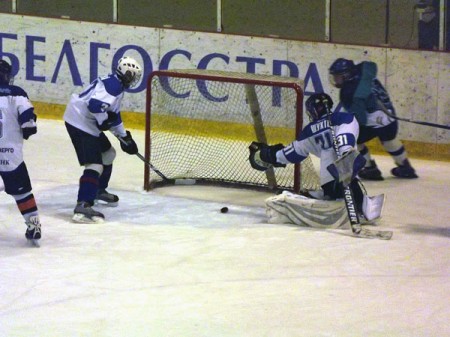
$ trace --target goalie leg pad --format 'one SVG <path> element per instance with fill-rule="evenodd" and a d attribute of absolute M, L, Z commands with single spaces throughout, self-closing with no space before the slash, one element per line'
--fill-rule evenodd
<path fill-rule="evenodd" d="M 348 228 L 348 221 L 347 212 L 343 201 L 329 201 L 312 199 L 285 191 L 282 194 L 266 199 L 266 213 L 269 218 L 269 223 L 290 223 L 302 226 L 317 228 Z"/>

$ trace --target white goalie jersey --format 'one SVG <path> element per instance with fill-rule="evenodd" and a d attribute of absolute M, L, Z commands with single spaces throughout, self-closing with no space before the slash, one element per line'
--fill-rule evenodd
<path fill-rule="evenodd" d="M 283 149 L 277 152 L 277 162 L 284 164 L 302 162 L 310 153 L 320 158 L 320 179 L 322 185 L 334 180 L 333 176 L 328 172 L 327 167 L 338 159 L 333 146 L 333 139 L 330 127 L 330 123 L 326 115 L 321 118 L 308 124 L 302 131 L 299 138 Z M 331 121 L 340 154 L 356 148 L 356 143 L 359 133 L 359 126 L 353 115 L 348 113 L 333 113 L 331 116 Z"/>

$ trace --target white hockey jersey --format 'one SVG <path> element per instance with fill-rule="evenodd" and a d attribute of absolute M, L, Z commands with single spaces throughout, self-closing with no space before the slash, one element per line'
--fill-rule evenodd
<path fill-rule="evenodd" d="M 34 108 L 29 100 L 26 92 L 20 87 L 12 85 L 0 85 L 0 171 L 7 172 L 15 170 L 23 161 L 23 140 L 22 127 L 27 126 L 36 126 L 35 119 Z"/>
<path fill-rule="evenodd" d="M 124 93 L 124 87 L 118 78 L 114 73 L 109 75 L 95 79 L 82 93 L 72 95 L 69 103 L 66 107 L 63 119 L 69 124 L 85 132 L 94 136 L 99 136 L 102 131 L 97 127 L 109 118 L 107 112 L 111 111 L 119 115 L 117 120 L 114 125 L 110 130 L 113 134 L 123 137 L 127 135 L 123 125 L 120 114 L 120 108 Z"/>
<path fill-rule="evenodd" d="M 310 153 L 320 158 L 320 179 L 322 185 L 334 180 L 333 176 L 328 172 L 327 167 L 337 159 L 333 144 L 333 139 L 328 118 L 325 116 L 318 120 L 310 123 L 302 130 L 299 138 L 281 150 L 277 152 L 277 162 L 285 164 L 302 162 Z M 331 121 L 340 154 L 356 147 L 356 143 L 359 133 L 359 126 L 353 114 L 341 112 L 331 114 Z"/>

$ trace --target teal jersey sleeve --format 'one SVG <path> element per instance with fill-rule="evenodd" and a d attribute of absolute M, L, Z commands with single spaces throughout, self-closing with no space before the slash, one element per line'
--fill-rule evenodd
<path fill-rule="evenodd" d="M 354 94 L 352 103 L 350 109 L 355 115 L 359 123 L 363 125 L 367 122 L 367 112 L 372 111 L 376 106 L 376 101 L 373 96 L 372 89 L 372 85 L 373 81 L 376 77 L 377 73 L 377 65 L 373 62 L 366 61 L 362 63 L 360 78 L 358 85 Z"/>

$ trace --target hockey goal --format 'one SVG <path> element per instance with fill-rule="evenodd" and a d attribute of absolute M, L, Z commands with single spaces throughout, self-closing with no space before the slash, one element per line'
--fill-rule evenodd
<path fill-rule="evenodd" d="M 281 143 L 288 145 L 301 132 L 303 121 L 303 98 L 302 83 L 295 78 L 220 71 L 194 70 L 154 71 L 148 78 L 146 110 L 146 136 L 145 159 L 164 175 L 166 180 L 146 165 L 144 176 L 144 186 L 146 190 L 172 182 L 186 179 L 200 183 L 210 183 L 243 187 L 256 187 L 266 189 L 284 189 L 297 192 L 302 189 L 317 189 L 320 185 L 319 178 L 309 157 L 299 165 L 289 165 L 285 168 L 276 168 L 262 172 L 252 169 L 248 159 L 250 142 L 257 141 L 272 144 Z"/>

